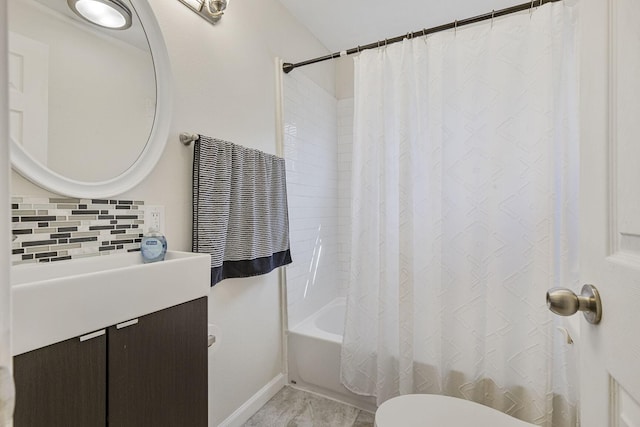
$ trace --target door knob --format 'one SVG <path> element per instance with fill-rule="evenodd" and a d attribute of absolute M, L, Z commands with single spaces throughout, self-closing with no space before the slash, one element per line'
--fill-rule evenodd
<path fill-rule="evenodd" d="M 546 300 L 549 310 L 556 314 L 563 316 L 569 316 L 574 314 L 578 311 L 582 311 L 587 321 L 593 324 L 598 324 L 602 317 L 602 305 L 599 293 L 595 286 L 588 284 L 584 285 L 579 296 L 569 289 L 563 288 L 553 288 L 548 291 L 546 295 Z"/>

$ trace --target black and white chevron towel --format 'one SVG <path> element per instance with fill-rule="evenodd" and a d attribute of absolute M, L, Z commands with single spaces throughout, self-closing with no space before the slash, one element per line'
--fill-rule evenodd
<path fill-rule="evenodd" d="M 192 248 L 194 252 L 211 254 L 211 286 L 224 279 L 254 276 L 268 273 L 278 267 L 291 263 L 286 186 L 285 162 L 282 158 L 253 149 L 246 148 L 229 142 L 211 138 L 201 135 L 194 148 L 193 181 L 193 237 Z"/>

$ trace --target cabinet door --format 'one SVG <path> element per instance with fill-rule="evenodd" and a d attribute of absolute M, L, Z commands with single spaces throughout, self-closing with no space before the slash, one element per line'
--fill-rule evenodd
<path fill-rule="evenodd" d="M 207 298 L 203 298 L 170 308 L 111 327 L 108 331 L 109 346 L 108 351 L 108 425 L 115 427 L 168 427 L 185 426 L 194 427 L 207 427 Z"/>
<path fill-rule="evenodd" d="M 14 357 L 14 374 L 16 390 L 16 401 L 14 417 L 14 427 L 104 427 L 106 423 L 106 336 L 104 330 L 83 337 L 71 339 L 23 354 Z"/>

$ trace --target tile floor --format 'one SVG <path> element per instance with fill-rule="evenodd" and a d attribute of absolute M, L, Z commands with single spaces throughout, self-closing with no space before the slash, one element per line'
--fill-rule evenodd
<path fill-rule="evenodd" d="M 358 409 L 354 407 L 286 386 L 278 393 L 244 424 L 245 427 L 374 427 L 374 418 L 373 414 Z"/>

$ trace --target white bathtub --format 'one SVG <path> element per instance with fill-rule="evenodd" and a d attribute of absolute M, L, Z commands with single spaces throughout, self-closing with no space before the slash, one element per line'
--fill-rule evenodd
<path fill-rule="evenodd" d="M 334 399 L 342 401 L 368 411 L 376 411 L 375 398 L 356 395 L 344 387 L 340 382 L 340 355 L 343 336 L 346 305 L 346 298 L 337 298 L 291 329 L 288 333 L 288 368 L 289 383 L 298 388 L 322 394 Z"/>

